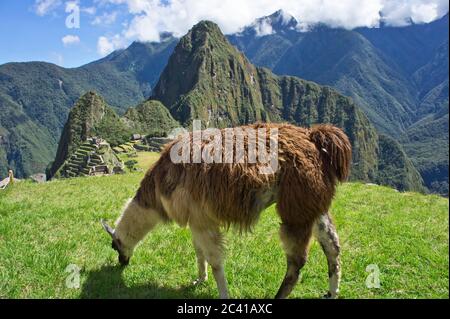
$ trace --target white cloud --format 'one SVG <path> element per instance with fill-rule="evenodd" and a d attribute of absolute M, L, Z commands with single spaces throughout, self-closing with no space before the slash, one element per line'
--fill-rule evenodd
<path fill-rule="evenodd" d="M 80 38 L 78 36 L 74 35 L 66 35 L 61 39 L 64 45 L 64 46 L 68 46 L 80 43 Z"/>
<path fill-rule="evenodd" d="M 340 27 L 351 29 L 358 27 L 377 27 L 382 22 L 396 26 L 403 25 L 411 19 L 415 23 L 422 23 L 429 22 L 444 15 L 448 10 L 449 6 L 447 0 L 290 0 L 238 0 L 94 0 L 99 7 L 121 6 L 126 8 L 131 16 L 129 22 L 123 28 L 122 32 L 110 37 L 103 37 L 99 38 L 97 47 L 99 54 L 104 55 L 124 46 L 133 40 L 146 41 L 159 41 L 161 32 L 167 31 L 172 33 L 176 36 L 182 36 L 194 25 L 201 20 L 211 20 L 217 23 L 225 34 L 237 32 L 244 26 L 250 25 L 258 18 L 271 14 L 280 9 L 294 16 L 299 22 L 301 29 L 306 29 L 313 24 L 321 22 L 333 27 Z M 261 24 L 257 31 L 258 35 L 265 35 L 274 32 L 269 24 Z"/>
<path fill-rule="evenodd" d="M 86 13 L 90 15 L 94 15 L 95 14 L 97 10 L 96 7 L 92 6 L 93 7 L 85 7 L 81 8 L 81 12 L 82 12 Z"/>
<path fill-rule="evenodd" d="M 61 4 L 61 0 L 35 0 L 35 3 L 34 8 L 37 15 L 42 16 L 46 15 Z"/>
<path fill-rule="evenodd" d="M 115 49 L 113 44 L 107 37 L 103 36 L 100 36 L 97 43 L 97 52 L 102 56 L 104 56 L 114 51 L 114 49 Z"/>
<path fill-rule="evenodd" d="M 65 4 L 65 11 L 67 12 L 71 12 L 77 9 L 79 9 L 79 0 L 73 0 L 71 1 L 67 1 Z"/>
<path fill-rule="evenodd" d="M 387 24 L 395 26 L 401 26 L 408 25 L 411 19 L 415 23 L 427 23 L 432 21 L 441 16 L 446 12 L 448 12 L 448 2 L 440 1 L 403 0 L 398 0 L 395 2 L 387 2 L 384 7 L 382 20 L 386 22 Z"/>
<path fill-rule="evenodd" d="M 90 23 L 93 25 L 109 25 L 113 24 L 116 20 L 117 18 L 118 12 L 114 11 L 115 12 L 107 13 L 106 12 L 101 15 L 95 17 L 94 20 Z"/>
<path fill-rule="evenodd" d="M 264 19 L 259 23 L 256 25 L 255 26 L 256 35 L 260 37 L 262 36 L 269 35 L 274 33 L 272 26 L 269 21 L 268 21 Z"/>
<path fill-rule="evenodd" d="M 97 53 L 101 56 L 105 56 L 118 49 L 124 48 L 127 44 L 123 38 L 118 35 L 109 38 L 104 36 L 99 37 L 99 38 L 97 42 Z"/>

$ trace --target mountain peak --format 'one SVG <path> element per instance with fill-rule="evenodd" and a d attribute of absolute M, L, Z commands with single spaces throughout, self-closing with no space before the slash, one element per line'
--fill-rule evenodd
<path fill-rule="evenodd" d="M 206 20 L 202 20 L 192 27 L 190 31 L 184 36 L 180 40 L 177 46 L 178 50 L 179 49 L 183 48 L 187 50 L 194 50 L 208 46 L 214 46 L 214 44 L 219 44 L 227 42 L 227 40 L 216 23 Z"/>
<path fill-rule="evenodd" d="M 86 109 L 95 110 L 101 110 L 102 113 L 104 109 L 106 104 L 102 96 L 101 96 L 97 93 L 95 91 L 89 90 L 91 91 L 88 91 L 80 97 L 71 110 L 69 114 L 73 114 L 79 110 L 79 109 L 88 110 Z"/>
<path fill-rule="evenodd" d="M 223 34 L 217 24 L 209 21 L 201 21 L 190 30 L 188 34 L 181 38 L 162 74 L 158 83 L 154 89 L 152 99 L 158 100 L 168 107 L 175 119 L 188 126 L 191 120 L 199 118 L 213 126 L 222 127 L 236 125 L 245 122 L 245 118 L 255 115 L 253 120 L 262 120 L 261 103 L 256 103 L 260 95 L 257 89 L 256 75 L 257 70 L 236 48 L 232 46 Z"/>
<path fill-rule="evenodd" d="M 68 119 L 65 125 L 61 135 L 56 156 L 54 161 L 48 172 L 48 177 L 53 177 L 66 161 L 87 139 L 95 136 L 105 139 L 114 146 L 121 144 L 128 140 L 130 133 L 128 129 L 117 114 L 111 108 L 105 101 L 102 96 L 93 91 L 88 91 L 77 100 L 69 113 Z"/>
<path fill-rule="evenodd" d="M 211 21 L 207 20 L 202 20 L 192 27 L 191 32 L 215 32 L 222 33 L 218 25 L 215 23 Z"/>
<path fill-rule="evenodd" d="M 286 25 L 295 21 L 296 24 L 297 22 L 297 20 L 291 14 L 286 11 L 282 9 L 281 9 L 266 17 L 269 18 L 272 22 L 276 23 L 280 23 L 284 25 Z"/>
<path fill-rule="evenodd" d="M 277 33 L 281 33 L 294 30 L 297 28 L 298 22 L 295 18 L 284 10 L 280 9 L 272 14 L 271 15 L 256 19 L 255 21 L 251 26 L 255 31 L 257 35 L 262 36 Z"/>
<path fill-rule="evenodd" d="M 250 35 L 251 36 L 255 35 L 259 37 L 279 33 L 283 33 L 296 32 L 298 26 L 298 22 L 295 17 L 290 14 L 282 9 L 281 9 L 269 15 L 257 19 L 251 24 L 242 28 L 241 31 L 236 34 L 238 36 Z"/>

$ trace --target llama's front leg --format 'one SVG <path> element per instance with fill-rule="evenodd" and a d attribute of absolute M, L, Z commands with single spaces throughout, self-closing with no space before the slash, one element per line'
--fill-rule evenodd
<path fill-rule="evenodd" d="M 314 227 L 314 234 L 321 246 L 326 256 L 328 264 L 329 286 L 329 291 L 325 298 L 337 298 L 341 276 L 340 253 L 340 248 L 339 239 L 334 225 L 329 214 L 327 213 L 319 218 Z"/>
<path fill-rule="evenodd" d="M 195 238 L 193 238 L 194 249 L 195 249 L 197 261 L 198 269 L 198 278 L 192 283 L 195 285 L 199 284 L 207 280 L 208 278 L 207 266 L 207 262 L 203 252 L 200 246 L 197 242 Z"/>
<path fill-rule="evenodd" d="M 228 295 L 227 284 L 224 271 L 223 262 L 223 241 L 222 236 L 219 229 L 205 229 L 193 228 L 191 225 L 191 229 L 194 240 L 198 245 L 203 253 L 208 263 L 211 265 L 213 273 L 218 288 L 219 294 L 220 299 L 227 299 Z"/>

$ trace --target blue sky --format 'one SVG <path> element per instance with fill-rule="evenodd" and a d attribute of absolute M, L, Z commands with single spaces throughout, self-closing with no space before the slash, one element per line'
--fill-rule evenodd
<path fill-rule="evenodd" d="M 106 8 L 99 8 L 95 12 L 83 8 L 94 8 L 93 1 L 82 1 L 80 12 L 80 28 L 67 28 L 66 19 L 69 14 L 65 12 L 65 2 L 47 13 L 40 15 L 36 11 L 35 1 L 29 0 L 12 1 L 2 0 L 0 4 L 0 64 L 12 61 L 46 61 L 69 67 L 78 66 L 100 58 L 96 48 L 99 36 L 117 33 L 121 30 L 120 21 L 124 18 L 118 13 L 115 22 L 93 25 L 95 18 L 104 12 L 108 12 Z M 79 42 L 68 43 L 64 44 L 62 40 L 67 35 L 80 38 Z"/>
<path fill-rule="evenodd" d="M 114 50 L 126 47 L 133 41 L 159 41 L 159 32 L 169 31 L 181 37 L 197 22 L 204 19 L 216 21 L 225 33 L 237 32 L 244 26 L 251 24 L 255 19 L 272 13 L 280 9 L 293 16 L 300 22 L 300 27 L 305 28 L 314 23 L 322 22 L 334 27 L 353 28 L 363 26 L 376 27 L 382 22 L 395 26 L 406 25 L 411 19 L 416 23 L 426 23 L 438 18 L 448 12 L 448 0 L 265 0 L 71 0 L 0 0 L 0 65 L 7 62 L 46 61 L 66 67 L 76 67 L 100 58 Z M 71 28 L 65 20 L 79 10 L 79 28 Z"/>

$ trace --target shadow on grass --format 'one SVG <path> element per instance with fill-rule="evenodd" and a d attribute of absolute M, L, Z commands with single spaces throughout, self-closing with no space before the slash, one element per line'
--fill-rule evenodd
<path fill-rule="evenodd" d="M 165 287 L 159 286 L 153 283 L 149 283 L 144 285 L 130 286 L 126 286 L 122 277 L 123 267 L 115 266 L 105 266 L 100 269 L 95 271 L 89 272 L 85 281 L 82 287 L 80 298 L 85 299 L 126 299 L 130 298 L 137 299 L 151 298 L 160 299 L 198 299 L 213 298 L 214 296 L 196 291 L 196 287 L 192 285 L 188 285 L 177 288 Z"/>

